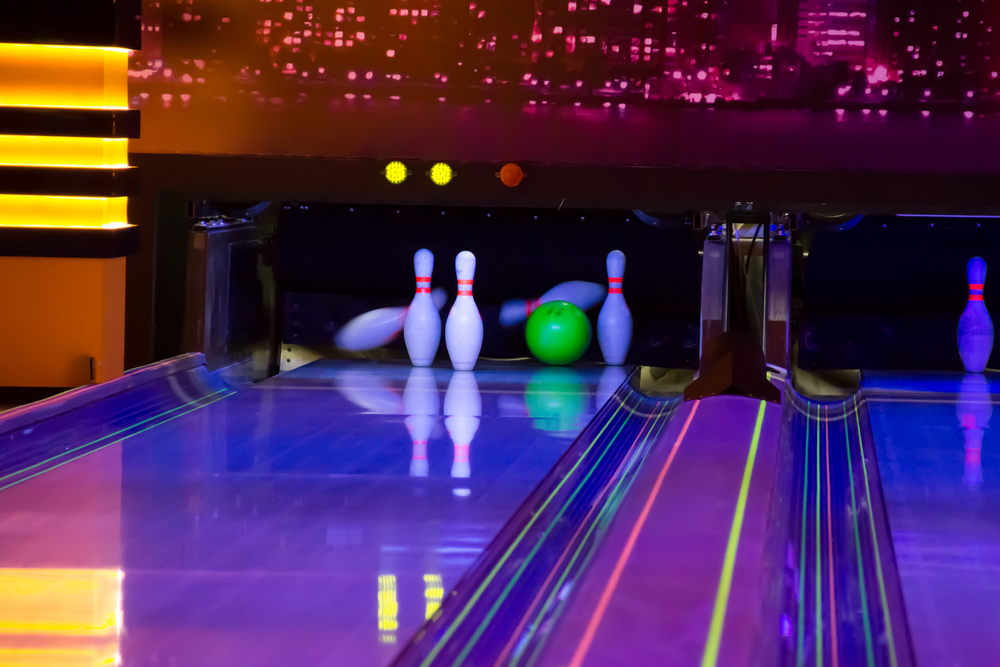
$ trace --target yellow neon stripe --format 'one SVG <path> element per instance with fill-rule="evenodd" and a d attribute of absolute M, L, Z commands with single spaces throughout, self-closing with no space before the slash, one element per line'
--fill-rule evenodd
<path fill-rule="evenodd" d="M 34 136 L 0 135 L 0 165 L 89 168 L 128 168 L 128 139 Z"/>
<path fill-rule="evenodd" d="M 121 577 L 118 570 L 42 569 L 2 568 L 0 572 L 0 635 L 36 635 L 78 637 L 114 636 L 118 633 L 121 596 Z"/>
<path fill-rule="evenodd" d="M 9 227 L 102 227 L 109 228 L 127 225 L 127 197 L 66 197 L 27 195 L 0 195 L 0 226 Z"/>
<path fill-rule="evenodd" d="M 128 109 L 127 81 L 128 61 L 128 50 L 97 47 L 60 48 L 47 45 L 0 44 L 0 106 L 111 109 Z"/>
<path fill-rule="evenodd" d="M 111 645 L 98 647 L 64 648 L 49 647 L 11 648 L 0 647 L 0 663 L 6 667 L 96 667 L 120 664 L 117 641 Z"/>
<path fill-rule="evenodd" d="M 714 605 L 710 627 L 705 649 L 700 667 L 714 667 L 718 662 L 724 623 L 727 610 L 736 558 L 755 459 L 761 434 L 766 402 L 761 400 L 750 448 L 746 462 L 736 508 L 729 536 L 719 585 Z"/>

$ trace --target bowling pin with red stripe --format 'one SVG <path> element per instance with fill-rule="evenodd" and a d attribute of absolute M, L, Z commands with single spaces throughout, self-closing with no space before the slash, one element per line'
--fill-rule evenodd
<path fill-rule="evenodd" d="M 458 286 L 457 297 L 449 313 L 445 328 L 446 346 L 455 371 L 470 371 L 474 368 L 482 346 L 483 336 L 483 323 L 472 292 L 476 263 L 475 255 L 468 251 L 462 251 L 456 257 L 456 270 Z"/>
<path fill-rule="evenodd" d="M 625 266 L 625 256 L 621 251 L 615 250 L 607 255 L 607 266 L 609 287 L 607 296 L 598 318 L 597 330 L 599 344 L 607 364 L 612 365 L 623 365 L 628 352 L 632 335 L 632 317 L 622 293 L 622 283 Z"/>
<path fill-rule="evenodd" d="M 413 366 L 420 367 L 430 366 L 433 362 L 439 346 L 441 334 L 441 321 L 439 312 L 431 297 L 431 278 L 433 270 L 434 258 L 432 252 L 426 249 L 419 249 L 414 256 L 414 265 L 416 276 L 416 292 L 406 316 L 404 327 L 404 341 Z"/>
<path fill-rule="evenodd" d="M 958 346 L 961 359 L 967 372 L 972 373 L 980 373 L 986 368 L 993 347 L 994 331 L 992 321 L 983 301 L 983 293 L 987 264 L 981 257 L 974 257 L 968 261 L 967 272 L 969 287 L 969 300 L 958 324 Z"/>

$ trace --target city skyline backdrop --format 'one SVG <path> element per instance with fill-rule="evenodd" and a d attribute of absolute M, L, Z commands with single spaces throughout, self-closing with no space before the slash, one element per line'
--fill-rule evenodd
<path fill-rule="evenodd" d="M 144 3 L 143 50 L 133 55 L 130 74 L 133 105 L 187 106 L 205 99 L 228 102 L 241 98 L 264 106 L 311 98 L 398 100 L 410 98 L 480 104 L 502 102 L 600 104 L 676 102 L 695 104 L 788 100 L 804 105 L 854 101 L 878 103 L 992 103 L 998 101 L 1000 42 L 992 33 L 1000 24 L 1000 3 L 981 0 L 462 0 L 258 0 L 163 0 Z"/>

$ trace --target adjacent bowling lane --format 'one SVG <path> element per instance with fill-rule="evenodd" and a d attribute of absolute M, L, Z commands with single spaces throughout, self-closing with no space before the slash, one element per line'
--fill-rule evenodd
<path fill-rule="evenodd" d="M 128 666 L 384 665 L 423 622 L 560 456 L 624 375 L 621 369 L 562 369 L 512 365 L 483 366 L 470 373 L 392 365 L 321 361 L 255 385 L 0 492 L 0 579 L 3 583 L 1 654 L 27 651 L 43 661 L 60 657 L 67 664 L 91 665 L 117 654 Z"/>
<path fill-rule="evenodd" d="M 995 374 L 935 374 L 865 373 L 862 391 L 868 403 L 887 511 L 917 662 L 923 667 L 963 667 L 995 664 L 1000 641 L 997 629 L 1000 622 L 1000 442 L 989 424 L 1000 392 L 1000 381 Z"/>

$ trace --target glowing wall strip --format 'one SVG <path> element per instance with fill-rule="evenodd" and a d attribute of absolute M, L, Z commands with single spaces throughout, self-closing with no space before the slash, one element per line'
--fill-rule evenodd
<path fill-rule="evenodd" d="M 24 195 L 0 195 L 0 226 L 37 227 L 99 227 L 112 228 L 127 225 L 127 197 L 71 197 Z"/>
<path fill-rule="evenodd" d="M 0 135 L 0 166 L 34 166 L 76 168 L 128 168 L 128 139 Z"/>
<path fill-rule="evenodd" d="M 71 47 L 19 44 L 0 44 L 0 106 L 105 109 L 128 109 L 127 85 L 128 49 L 90 47 Z"/>
<path fill-rule="evenodd" d="M 13 667 L 90 667 L 98 665 L 113 665 L 120 663 L 119 646 L 122 624 L 122 571 L 109 569 L 0 568 L 0 664 Z"/>

